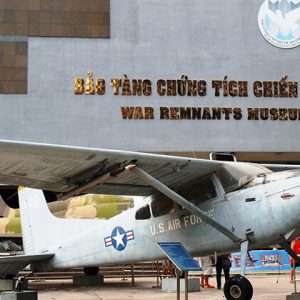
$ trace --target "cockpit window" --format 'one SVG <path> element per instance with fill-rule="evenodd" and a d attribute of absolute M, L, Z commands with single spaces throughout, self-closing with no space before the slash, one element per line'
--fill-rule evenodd
<path fill-rule="evenodd" d="M 191 202 L 195 205 L 197 205 L 202 202 L 211 199 L 215 198 L 217 195 L 214 185 L 210 177 L 208 177 L 201 180 L 201 181 L 194 184 L 187 189 L 179 193 L 182 195 L 182 196 Z"/>
<path fill-rule="evenodd" d="M 273 173 L 270 170 L 260 165 L 252 164 L 246 163 L 248 164 L 234 162 L 236 163 L 223 163 L 216 173 L 219 178 L 226 193 L 234 191 L 246 185 L 250 181 L 254 178 L 260 175 Z"/>
<path fill-rule="evenodd" d="M 151 216 L 149 205 L 147 203 L 147 205 L 142 207 L 136 211 L 135 219 L 136 218 L 138 220 L 142 220 L 149 219 Z"/>
<path fill-rule="evenodd" d="M 173 209 L 174 209 L 174 204 L 172 200 L 167 197 L 163 195 L 160 195 L 160 196 L 153 199 L 151 203 L 151 206 L 153 217 L 158 217 L 164 215 L 168 213 Z"/>

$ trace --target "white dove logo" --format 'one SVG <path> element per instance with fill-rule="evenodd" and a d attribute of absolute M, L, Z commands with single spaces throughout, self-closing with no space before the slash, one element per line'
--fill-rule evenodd
<path fill-rule="evenodd" d="M 258 24 L 261 32 L 264 37 L 268 42 L 277 47 L 282 48 L 293 48 L 300 45 L 300 0 L 265 0 L 261 6 L 259 11 L 258 18 Z"/>

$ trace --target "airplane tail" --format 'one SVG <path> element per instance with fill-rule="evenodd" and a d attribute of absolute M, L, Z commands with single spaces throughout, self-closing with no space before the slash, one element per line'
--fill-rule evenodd
<path fill-rule="evenodd" d="M 21 223 L 23 243 L 25 254 L 34 254 L 46 252 L 50 249 L 55 249 L 57 245 L 61 244 L 67 240 L 72 238 L 80 232 L 88 230 L 102 221 L 95 219 L 86 220 L 88 219 L 68 219 L 58 218 L 51 214 L 50 212 L 42 190 L 26 188 L 19 188 L 19 199 Z"/>

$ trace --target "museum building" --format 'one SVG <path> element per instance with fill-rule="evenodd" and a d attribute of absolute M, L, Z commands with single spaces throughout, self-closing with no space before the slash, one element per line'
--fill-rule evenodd
<path fill-rule="evenodd" d="M 233 153 L 239 161 L 300 163 L 300 99 L 299 95 L 300 69 L 299 51 L 300 37 L 300 0 L 232 0 L 228 1 L 202 0 L 183 1 L 179 0 L 0 0 L 0 138 L 11 140 L 183 155 L 208 159 L 210 153 Z"/>

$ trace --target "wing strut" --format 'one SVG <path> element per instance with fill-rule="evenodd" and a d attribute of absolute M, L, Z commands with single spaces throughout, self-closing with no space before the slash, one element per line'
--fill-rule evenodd
<path fill-rule="evenodd" d="M 206 223 L 210 225 L 218 231 L 225 235 L 227 237 L 235 242 L 241 242 L 242 240 L 241 238 L 225 227 L 221 224 L 217 222 L 210 217 L 203 211 L 184 198 L 150 175 L 143 170 L 133 165 L 126 167 L 137 175 L 144 179 L 147 183 L 171 199 L 178 204 L 184 207 L 188 211 L 193 214 L 197 215 Z"/>

